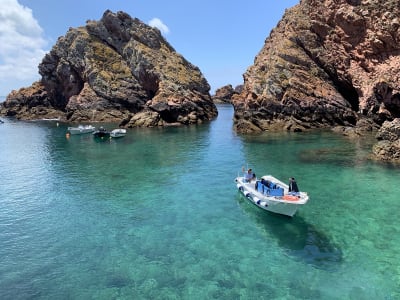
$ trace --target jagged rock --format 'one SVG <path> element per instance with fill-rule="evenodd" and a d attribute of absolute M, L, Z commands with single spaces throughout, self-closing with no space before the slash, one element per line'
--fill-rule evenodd
<path fill-rule="evenodd" d="M 344 135 L 351 138 L 360 138 L 378 131 L 379 127 L 373 120 L 366 117 L 361 116 L 359 120 L 357 122 L 355 126 L 336 126 L 332 128 L 332 131 L 343 134 Z"/>
<path fill-rule="evenodd" d="M 254 65 L 249 68 L 244 75 L 244 87 L 242 93 L 233 97 L 235 127 L 239 131 L 245 132 L 277 129 L 292 130 L 304 130 L 309 128 L 339 126 L 354 127 L 361 116 L 365 116 L 380 125 L 384 122 L 400 116 L 400 24 L 399 20 L 400 8 L 398 1 L 316 0 L 302 0 L 299 4 L 286 11 L 282 19 L 266 40 L 264 46 L 255 59 Z"/>
<path fill-rule="evenodd" d="M 60 38 L 52 49 L 43 59 L 39 67 L 39 72 L 42 77 L 40 82 L 36 82 L 30 87 L 11 92 L 3 104 L 1 113 L 15 116 L 21 119 L 35 119 L 57 115 L 60 119 L 74 122 L 85 121 L 99 121 L 122 122 L 127 126 L 162 126 L 170 124 L 195 124 L 214 118 L 218 113 L 209 93 L 210 87 L 200 70 L 176 52 L 162 36 L 159 30 L 149 26 L 123 12 L 106 11 L 100 21 L 87 21 L 86 27 L 70 28 L 66 35 Z"/>
<path fill-rule="evenodd" d="M 214 103 L 231 103 L 231 100 L 234 95 L 239 95 L 242 90 L 243 86 L 241 85 L 236 86 L 234 90 L 231 84 L 228 84 L 216 90 L 215 95 L 212 96 L 212 98 Z"/>
<path fill-rule="evenodd" d="M 381 160 L 388 161 L 400 162 L 400 118 L 397 118 L 392 121 L 385 121 L 377 133 L 376 137 L 379 141 L 373 147 L 373 152 L 377 158 Z"/>
<path fill-rule="evenodd" d="M 235 90 L 235 93 L 240 94 L 243 90 L 243 84 L 239 84 L 241 85 L 237 85 L 234 90 Z"/>
<path fill-rule="evenodd" d="M 376 135 L 377 140 L 386 140 L 390 142 L 394 142 L 400 138 L 400 118 L 397 118 L 390 122 L 386 120 L 383 125 L 381 127 Z"/>

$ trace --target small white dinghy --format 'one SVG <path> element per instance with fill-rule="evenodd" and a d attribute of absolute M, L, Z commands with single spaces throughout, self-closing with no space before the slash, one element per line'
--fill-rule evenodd
<path fill-rule="evenodd" d="M 236 177 L 235 181 L 238 189 L 246 198 L 250 202 L 260 208 L 275 213 L 285 215 L 292 217 L 294 216 L 298 209 L 300 207 L 308 202 L 309 198 L 308 193 L 299 191 L 293 177 L 290 182 L 291 187 L 281 181 L 270 175 L 261 176 L 261 179 L 253 178 L 249 179 L 246 175 L 244 176 Z"/>
<path fill-rule="evenodd" d="M 112 138 L 116 138 L 123 137 L 125 136 L 127 131 L 125 130 L 127 129 L 118 128 L 120 129 L 115 129 L 111 131 L 110 135 Z"/>
<path fill-rule="evenodd" d="M 94 132 L 96 128 L 94 126 L 90 125 L 80 125 L 77 127 L 69 127 L 67 128 L 67 132 L 72 135 L 83 134 L 90 133 Z"/>

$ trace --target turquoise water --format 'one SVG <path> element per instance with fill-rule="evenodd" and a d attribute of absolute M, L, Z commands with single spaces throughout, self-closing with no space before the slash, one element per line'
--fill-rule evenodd
<path fill-rule="evenodd" d="M 232 106 L 218 105 L 219 117 L 211 123 L 193 127 L 129 130 L 127 136 L 117 140 L 95 141 L 91 135 L 65 137 L 66 123 L 56 127 L 56 122 L 18 122 L 7 119 L 0 127 L 0 259 L 0 299 L 400 299 L 400 227 L 397 223 L 400 209 L 399 167 L 369 161 L 372 140 L 353 142 L 329 132 L 243 136 L 235 134 L 232 129 Z M 270 173 L 283 180 L 295 176 L 301 189 L 309 192 L 311 199 L 292 219 L 259 210 L 244 199 L 237 191 L 233 180 L 242 166 L 249 164 L 258 176 Z"/>

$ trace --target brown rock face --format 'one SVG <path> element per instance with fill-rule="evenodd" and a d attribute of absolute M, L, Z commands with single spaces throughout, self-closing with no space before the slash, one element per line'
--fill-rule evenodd
<path fill-rule="evenodd" d="M 234 95 L 238 95 L 241 91 L 242 89 L 242 85 L 237 86 L 235 89 L 233 88 L 231 84 L 228 84 L 216 90 L 215 94 L 212 98 L 215 104 L 216 103 L 231 103 L 231 100 Z"/>
<path fill-rule="evenodd" d="M 209 93 L 210 87 L 198 68 L 190 63 L 174 50 L 162 36 L 159 30 L 148 26 L 123 12 L 113 13 L 107 10 L 100 21 L 88 21 L 84 27 L 70 29 L 65 36 L 59 38 L 52 50 L 44 58 L 38 69 L 42 79 L 30 87 L 9 93 L 1 111 L 5 115 L 13 115 L 22 119 L 33 119 L 58 116 L 67 121 L 105 121 L 118 122 L 123 120 L 124 125 L 129 127 L 140 126 L 161 126 L 171 124 L 196 124 L 214 118 L 218 113 Z"/>
<path fill-rule="evenodd" d="M 386 120 L 382 126 L 379 130 L 376 136 L 379 141 L 375 144 L 373 148 L 373 152 L 378 159 L 386 161 L 390 161 L 400 163 L 400 118 L 397 118 L 390 122 Z"/>
<path fill-rule="evenodd" d="M 386 120 L 392 120 L 400 115 L 400 8 L 399 1 L 346 0 L 302 0 L 299 4 L 286 11 L 284 17 L 266 40 L 264 46 L 255 59 L 254 64 L 244 73 L 244 88 L 241 94 L 233 99 L 235 111 L 235 125 L 237 130 L 244 132 L 276 129 L 297 130 L 338 125 L 354 126 L 361 115 L 368 117 L 380 125 Z"/>

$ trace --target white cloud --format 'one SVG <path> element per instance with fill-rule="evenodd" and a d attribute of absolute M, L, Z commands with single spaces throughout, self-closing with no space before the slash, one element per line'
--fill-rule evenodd
<path fill-rule="evenodd" d="M 31 85 L 35 81 L 39 79 L 38 66 L 46 52 L 44 49 L 47 45 L 47 41 L 43 38 L 43 30 L 32 14 L 32 10 L 19 4 L 17 0 L 0 0 L 0 71 L 0 96 L 5 96 L 12 90 Z"/>
<path fill-rule="evenodd" d="M 158 28 L 161 32 L 163 34 L 167 34 L 169 33 L 169 29 L 161 20 L 157 18 L 153 18 L 153 19 L 149 21 L 149 25 L 152 27 L 154 27 Z"/>

